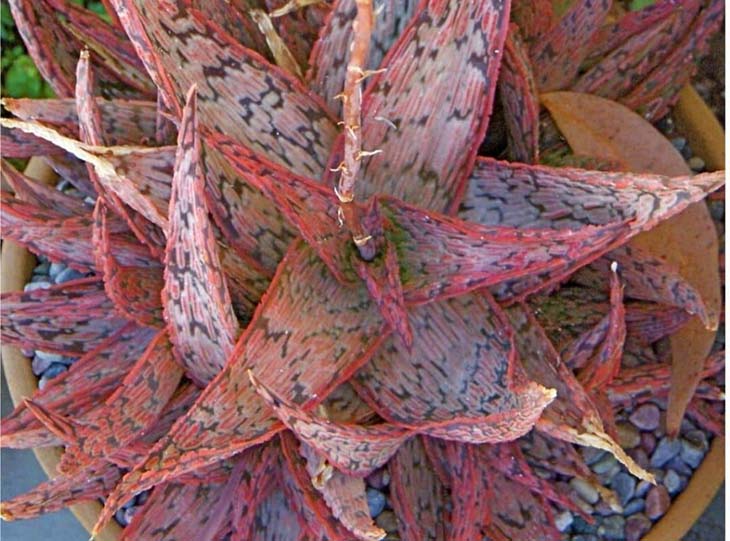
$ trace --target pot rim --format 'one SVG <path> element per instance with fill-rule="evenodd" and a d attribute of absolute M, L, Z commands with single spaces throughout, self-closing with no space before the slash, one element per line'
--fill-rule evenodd
<path fill-rule="evenodd" d="M 673 502 L 667 512 L 652 528 L 642 541 L 679 541 L 703 513 L 725 480 L 725 437 L 718 436 L 713 439 L 711 447 L 701 464 L 694 472 L 687 486 Z M 674 109 L 675 122 L 686 135 L 693 149 L 705 162 L 710 170 L 724 169 L 724 131 L 712 112 L 693 88 L 689 85 L 682 90 L 678 103 Z M 15 406 L 25 397 L 30 397 L 37 388 L 37 379 L 27 361 L 18 348 L 3 345 L 1 349 L 2 364 L 12 401 Z M 22 289 L 35 264 L 35 257 L 21 246 L 9 241 L 3 241 L 0 263 L 0 292 Z M 69 508 L 77 519 L 87 531 L 91 531 L 102 509 L 102 505 L 94 501 L 74 505 Z M 49 478 L 54 475 L 63 452 L 61 447 L 33 449 L 36 458 Z M 25 172 L 28 176 L 48 184 L 55 179 L 55 173 L 39 158 L 31 158 Z M 107 527 L 95 537 L 95 541 L 119 541 L 123 529 L 112 520 Z"/>

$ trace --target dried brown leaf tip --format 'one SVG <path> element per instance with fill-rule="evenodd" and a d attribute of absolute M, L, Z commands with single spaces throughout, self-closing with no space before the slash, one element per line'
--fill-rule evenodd
<path fill-rule="evenodd" d="M 575 445 L 610 452 L 634 477 L 654 481 L 635 454 L 621 447 L 619 412 L 658 403 L 677 427 L 684 409 L 699 427 L 721 434 L 723 390 L 715 380 L 725 363 L 702 339 L 682 350 L 683 336 L 716 327 L 721 312 L 716 275 L 715 229 L 698 220 L 691 228 L 672 225 L 725 182 L 722 171 L 689 176 L 683 162 L 647 121 L 667 112 L 692 71 L 687 62 L 704 50 L 723 13 L 720 0 L 661 1 L 639 12 L 623 13 L 607 1 L 445 0 L 105 1 L 108 19 L 66 0 L 11 0 L 12 15 L 34 61 L 59 97 L 47 100 L 3 99 L 2 146 L 6 157 L 41 155 L 73 190 L 65 193 L 39 183 L 2 162 L 2 237 L 85 276 L 44 289 L 4 293 L 0 332 L 7 345 L 80 358 L 4 419 L 2 445 L 14 448 L 66 445 L 58 477 L 2 504 L 2 519 L 30 518 L 77 502 L 105 498 L 95 534 L 133 497 L 138 509 L 121 539 L 402 541 L 560 539 L 552 510 L 589 514 L 552 482 L 557 474 L 581 478 L 613 509 L 618 501 L 585 464 Z M 385 478 L 390 478 L 387 515 L 377 515 Z M 539 165 L 557 156 L 584 169 Z M 674 248 L 659 251 L 642 240 L 653 235 Z M 692 249 L 703 269 L 675 256 Z M 665 362 L 686 350 L 691 363 Z M 694 247 L 682 232 L 704 239 Z"/>

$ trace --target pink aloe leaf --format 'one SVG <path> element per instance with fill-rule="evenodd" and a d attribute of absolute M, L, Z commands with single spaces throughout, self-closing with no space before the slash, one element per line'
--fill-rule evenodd
<path fill-rule="evenodd" d="M 26 493 L 0 503 L 0 514 L 3 520 L 12 520 L 33 518 L 45 513 L 56 511 L 83 501 L 95 500 L 105 495 L 113 487 L 120 477 L 120 471 L 116 466 L 98 461 L 94 466 L 70 476 L 62 475 L 56 477 L 37 486 Z"/>
<path fill-rule="evenodd" d="M 304 541 L 310 539 L 291 507 L 281 487 L 277 486 L 262 502 L 256 509 L 253 524 L 251 537 L 245 538 L 254 541 L 277 541 L 281 540 Z"/>
<path fill-rule="evenodd" d="M 355 375 L 358 388 L 365 399 L 383 417 L 391 422 L 434 436 L 471 443 L 496 443 L 517 438 L 532 428 L 543 410 L 554 396 L 554 391 L 535 384 L 519 381 L 514 374 L 514 351 L 510 334 L 505 331 L 507 323 L 497 306 L 476 293 L 416 308 L 410 313 L 414 331 L 414 342 L 411 352 L 392 340 Z"/>
<path fill-rule="evenodd" d="M 572 91 L 594 94 L 610 99 L 617 100 L 628 93 L 654 69 L 662 63 L 680 36 L 684 35 L 700 8 L 702 2 L 698 0 L 691 0 L 679 6 L 675 4 L 670 8 L 666 5 L 656 4 L 651 14 L 647 14 L 647 19 L 653 19 L 652 24 L 619 43 L 585 73 L 580 78 L 572 87 Z M 635 25 L 637 16 L 630 13 L 624 16 L 633 18 L 631 26 Z M 663 9 L 662 17 L 657 12 Z M 617 28 L 617 32 L 624 33 Z"/>
<path fill-rule="evenodd" d="M 326 458 L 329 463 L 343 472 L 351 475 L 364 476 L 386 463 L 399 447 L 409 436 L 409 431 L 388 424 L 368 426 L 335 422 L 331 421 L 324 410 L 325 416 L 317 416 L 311 413 L 302 411 L 288 404 L 255 378 L 252 373 L 251 380 L 256 390 L 273 410 L 281 421 L 296 434 L 297 438 L 310 446 Z"/>
<path fill-rule="evenodd" d="M 110 497 L 99 524 L 104 522 L 130 491 L 135 492 L 222 459 L 270 438 L 283 427 L 272 417 L 272 412 L 251 386 L 247 372 L 249 368 L 264 383 L 288 401 L 306 409 L 322 401 L 333 388 L 347 379 L 370 358 L 387 334 L 377 311 L 369 300 L 364 287 L 342 288 L 313 253 L 297 242 L 282 262 L 266 296 L 262 299 L 252 320 L 240 338 L 226 366 L 207 387 L 195 405 L 154 448 L 147 459 L 128 475 Z M 318 369 L 311 362 L 321 363 Z M 301 321 L 309 322 L 303 327 Z"/>
<path fill-rule="evenodd" d="M 270 159 L 299 173 L 319 177 L 325 167 L 328 154 L 336 133 L 335 123 L 329 116 L 323 103 L 299 82 L 254 52 L 242 46 L 202 14 L 188 8 L 188 2 L 181 0 L 169 2 L 164 10 L 138 0 L 115 0 L 117 11 L 140 56 L 166 97 L 165 101 L 176 116 L 180 117 L 185 96 L 189 88 L 196 83 L 201 90 L 198 99 L 200 124 L 225 133 L 235 134 L 240 142 Z M 163 49 L 166 54 L 155 54 Z"/>
<path fill-rule="evenodd" d="M 97 277 L 76 280 L 48 288 L 18 293 L 5 293 L 1 297 L 4 312 L 0 329 L 1 335 L 6 344 L 64 354 L 84 353 L 92 350 L 107 338 L 123 327 L 125 321 L 113 315 L 114 307 L 105 294 L 103 284 Z"/>
<path fill-rule="evenodd" d="M 610 452 L 635 475 L 643 479 L 653 480 L 653 476 L 637 465 L 605 431 L 597 408 L 573 374 L 564 364 L 530 310 L 517 304 L 506 312 L 515 331 L 515 342 L 522 365 L 528 377 L 542 384 L 557 390 L 557 396 L 546 409 L 536 425 L 537 429 L 557 439 L 588 446 L 596 447 Z"/>
<path fill-rule="evenodd" d="M 648 76 L 627 95 L 621 99 L 621 103 L 638 112 L 649 121 L 655 121 L 664 116 L 677 101 L 679 92 L 696 70 L 695 60 L 703 55 L 709 46 L 710 39 L 714 33 L 718 31 L 724 19 L 724 11 L 725 3 L 721 0 L 711 0 L 698 15 L 686 34 L 673 50 Z"/>
<path fill-rule="evenodd" d="M 557 19 L 557 15 L 552 0 L 513 0 L 512 3 L 510 16 L 511 20 L 517 24 L 526 42 L 530 44 L 537 42 L 542 36 L 548 32 L 555 23 Z"/>
<path fill-rule="evenodd" d="M 248 456 L 244 455 L 235 459 L 227 480 L 220 482 L 201 482 L 194 484 L 186 484 L 173 481 L 156 487 L 144 507 L 141 515 L 135 516 L 129 527 L 125 529 L 122 539 L 132 540 L 159 541 L 174 539 L 194 539 L 198 541 L 209 541 L 216 539 L 216 535 L 228 519 L 230 511 L 241 487 L 248 465 Z"/>
<path fill-rule="evenodd" d="M 65 416 L 80 417 L 92 408 L 101 403 L 110 395 L 144 350 L 154 335 L 154 331 L 129 323 L 116 333 L 82 356 L 65 372 L 52 380 L 42 389 L 37 390 L 32 396 L 34 402 Z M 3 436 L 0 442 L 5 447 L 18 448 L 39 447 L 49 445 L 56 442 L 27 409 L 24 404 L 20 404 L 11 414 L 3 419 Z"/>
<path fill-rule="evenodd" d="M 444 212 L 458 208 L 481 141 L 486 131 L 497 84 L 497 76 L 508 26 L 509 2 L 493 3 L 432 0 L 428 2 L 388 52 L 380 67 L 386 71 L 375 76 L 363 98 L 362 146 L 365 151 L 382 150 L 380 154 L 369 157 L 362 167 L 363 182 L 358 185 L 365 198 L 378 193 L 388 194 L 423 207 Z M 429 100 L 417 99 L 426 89 L 438 99 Z M 450 133 L 448 138 L 437 137 L 442 133 Z M 329 162 L 338 161 L 336 154 Z"/>
<path fill-rule="evenodd" d="M 282 473 L 284 489 L 290 504 L 315 539 L 328 539 L 332 541 L 347 541 L 351 539 L 351 535 L 340 521 L 333 515 L 331 510 L 313 484 L 310 474 L 308 473 L 306 461 L 300 453 L 300 444 L 289 431 L 280 433 L 280 439 L 285 462 Z"/>
<path fill-rule="evenodd" d="M 399 533 L 402 541 L 421 541 L 425 539 L 436 541 L 445 541 L 447 537 L 447 526 L 449 515 L 447 510 L 448 500 L 447 490 L 435 472 L 424 449 L 424 445 L 419 438 L 413 438 L 404 444 L 389 463 L 391 499 L 392 506 L 399 519 Z"/>
<path fill-rule="evenodd" d="M 484 527 L 490 522 L 489 500 L 497 496 L 491 492 L 491 485 L 486 465 L 478 463 L 480 458 L 478 446 L 429 438 L 424 438 L 425 449 L 443 483 L 450 489 L 452 509 L 449 525 L 449 539 L 478 539 L 482 536 Z"/>
<path fill-rule="evenodd" d="M 597 351 L 593 354 L 578 374 L 578 378 L 588 392 L 598 388 L 605 387 L 617 374 L 620 369 L 626 333 L 625 308 L 623 302 L 623 288 L 617 270 L 617 265 L 612 263 L 610 275 L 610 310 L 606 317 L 606 326 L 605 337 Z"/>
<path fill-rule="evenodd" d="M 88 176 L 86 165 L 82 161 L 63 151 L 59 154 L 42 155 L 41 159 L 58 174 L 60 178 L 67 181 L 81 193 L 86 196 L 96 199 L 98 195 Z"/>
<path fill-rule="evenodd" d="M 341 92 L 344 87 L 349 48 L 352 38 L 352 25 L 356 12 L 356 6 L 354 0 L 339 0 L 329 14 L 311 53 L 306 79 L 309 88 L 324 98 L 331 111 L 338 117 L 341 112 L 341 105 L 334 97 Z M 423 3 L 416 0 L 376 0 L 373 5 L 377 14 L 371 37 L 367 69 L 376 70 L 380 65 L 387 52 L 400 36 L 416 12 L 416 7 Z"/>
<path fill-rule="evenodd" d="M 3 159 L 0 163 L 0 176 L 3 182 L 9 185 L 18 199 L 41 208 L 55 211 L 61 215 L 67 217 L 77 216 L 88 214 L 88 207 L 82 200 L 69 196 L 54 188 L 34 180 L 17 171 L 14 167 Z"/>
<path fill-rule="evenodd" d="M 152 425 L 158 418 L 180 383 L 183 372 L 174 360 L 170 342 L 162 330 L 155 337 L 120 385 L 106 401 L 104 407 L 97 411 L 93 417 L 86 417 L 83 424 L 76 434 L 77 440 L 66 452 L 59 467 L 59 471 L 74 471 L 65 466 L 91 459 L 103 458 L 126 446 Z"/>
<path fill-rule="evenodd" d="M 656 304 L 632 303 L 626 305 L 627 343 L 627 350 L 632 339 L 636 340 L 643 345 L 651 344 L 678 331 L 691 317 L 686 311 L 679 309 Z"/>
<path fill-rule="evenodd" d="M 92 240 L 93 232 L 93 222 L 90 216 L 66 218 L 61 214 L 41 209 L 35 206 L 18 201 L 9 196 L 5 191 L 1 193 L 0 224 L 4 238 L 10 239 L 26 247 L 33 252 L 43 254 L 53 261 L 60 261 L 81 272 L 86 272 L 95 268 L 94 249 Z M 119 232 L 119 224 L 114 222 L 115 230 L 110 236 L 111 250 L 117 260 L 123 265 L 146 268 L 154 267 L 156 263 L 151 257 L 149 251 L 127 234 Z"/>
<path fill-rule="evenodd" d="M 74 69 L 77 56 L 77 49 L 73 41 L 57 22 L 55 11 L 47 1 L 36 2 L 25 0 L 11 0 L 9 4 L 16 27 L 24 42 L 28 51 L 40 73 L 53 89 L 56 95 L 63 97 L 72 97 L 74 93 Z"/>
<path fill-rule="evenodd" d="M 540 273 L 548 274 L 573 270 L 596 258 L 622 240 L 628 231 L 628 225 L 618 222 L 601 227 L 585 226 L 575 231 L 552 231 L 548 229 L 520 229 L 503 226 L 486 226 L 428 212 L 390 198 L 381 198 L 383 213 L 393 225 L 390 236 L 398 251 L 399 263 L 404 270 L 402 277 L 404 296 L 407 303 L 419 304 L 464 293 L 480 288 L 505 282 L 509 284 L 519 278 L 534 279 L 539 285 L 547 281 Z"/>
<path fill-rule="evenodd" d="M 204 179 L 200 165 L 200 146 L 196 108 L 196 92 L 194 88 L 189 92 L 178 137 L 178 150 L 169 209 L 170 225 L 167 234 L 163 298 L 164 309 L 176 357 L 190 378 L 202 385 L 211 381 L 220 371 L 233 350 L 239 328 L 231 306 L 230 297 L 218 255 L 215 237 L 204 200 Z"/>
<path fill-rule="evenodd" d="M 75 93 L 79 123 L 79 136 L 84 143 L 101 146 L 105 143 L 102 130 L 101 112 L 93 98 L 94 94 L 94 76 L 89 59 L 89 52 L 85 49 L 81 53 L 77 68 Z M 130 228 L 141 242 L 148 247 L 155 257 L 160 258 L 162 254 L 161 246 L 164 242 L 164 233 L 152 223 L 125 205 L 114 192 L 107 187 L 108 181 L 103 184 L 99 175 L 92 164 L 87 163 L 87 169 L 90 180 L 101 197 L 115 212 L 126 220 Z"/>
<path fill-rule="evenodd" d="M 590 46 L 590 58 L 595 59 L 601 57 L 624 44 L 633 36 L 660 25 L 662 21 L 681 11 L 693 11 L 690 18 L 696 13 L 697 0 L 690 0 L 679 5 L 673 0 L 659 0 L 642 9 L 627 12 L 613 22 L 603 25 L 593 36 Z"/>
<path fill-rule="evenodd" d="M 525 45 L 520 38 L 519 32 L 516 26 L 512 25 L 507 35 L 502 67 L 499 74 L 499 88 L 502 105 L 505 111 L 505 119 L 508 131 L 510 156 L 516 161 L 526 163 L 539 163 L 539 116 L 540 108 L 537 89 Z"/>
<path fill-rule="evenodd" d="M 626 245 L 609 253 L 606 257 L 597 260 L 576 274 L 575 280 L 582 285 L 604 289 L 604 286 L 598 286 L 598 281 L 605 277 L 609 270 L 610 261 L 617 261 L 625 289 L 625 297 L 654 302 L 683 309 L 689 314 L 696 315 L 709 327 L 710 323 L 704 303 L 699 293 L 679 272 L 673 265 L 652 255 L 637 247 Z"/>
<path fill-rule="evenodd" d="M 62 27 L 92 52 L 96 64 L 124 84 L 138 91 L 141 95 L 154 96 L 154 87 L 134 49 L 124 33 L 120 32 L 97 14 L 83 7 L 64 0 L 47 0 L 59 14 L 63 15 L 65 20 L 61 23 Z"/>
<path fill-rule="evenodd" d="M 52 156 L 65 154 L 63 150 L 43 139 L 18 129 L 4 127 L 0 132 L 0 144 L 2 147 L 2 156 L 5 158 L 29 158 L 35 156 Z"/>
<path fill-rule="evenodd" d="M 162 307 L 160 296 L 164 284 L 162 269 L 158 268 L 148 268 L 121 266 L 113 255 L 106 206 L 98 199 L 94 214 L 93 242 L 95 247 L 96 267 L 103 275 L 105 290 L 108 296 L 114 303 L 118 312 L 126 318 L 145 326 L 158 327 L 163 326 Z"/>
<path fill-rule="evenodd" d="M 559 541 L 563 536 L 553 524 L 552 514 L 543 497 L 533 495 L 530 490 L 521 484 L 517 483 L 494 468 L 490 468 L 491 491 L 496 495 L 489 500 L 492 520 L 490 527 L 506 539 L 516 541 L 526 541 L 537 539 L 548 541 Z M 491 464 L 495 446 L 480 446 L 479 450 L 482 454 L 481 461 L 486 464 Z M 502 498 L 498 495 L 510 495 Z"/>
<path fill-rule="evenodd" d="M 531 44 L 530 51 L 537 84 L 542 93 L 563 88 L 571 83 L 588 51 L 588 46 L 594 34 L 598 31 L 610 9 L 612 2 L 608 0 L 577 0 L 568 9 L 545 34 Z"/>

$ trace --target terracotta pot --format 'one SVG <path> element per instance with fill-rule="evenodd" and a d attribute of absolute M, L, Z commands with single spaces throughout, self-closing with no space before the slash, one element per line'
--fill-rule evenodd
<path fill-rule="evenodd" d="M 668 511 L 645 537 L 643 541 L 679 541 L 692 526 L 715 496 L 725 477 L 724 448 L 724 437 L 716 437 L 701 465 L 695 472 L 686 488 L 674 501 Z M 724 169 L 724 131 L 711 111 L 691 87 L 685 87 L 673 114 L 680 132 L 685 133 L 695 154 L 703 158 L 709 170 Z M 0 263 L 0 292 L 21 290 L 31 275 L 35 262 L 35 257 L 23 248 L 9 241 L 4 241 Z M 32 372 L 30 364 L 17 348 L 2 346 L 2 363 L 13 403 L 17 404 L 24 397 L 31 396 L 37 388 L 37 378 Z M 85 528 L 91 530 L 101 510 L 101 504 L 94 502 L 72 506 L 71 510 Z M 33 451 L 47 475 L 53 476 L 62 453 L 62 448 L 46 448 Z M 55 179 L 53 172 L 39 159 L 32 159 L 25 172 L 28 176 L 49 183 Z M 96 541 L 118 541 L 122 530 L 113 520 L 108 527 L 96 537 Z"/>

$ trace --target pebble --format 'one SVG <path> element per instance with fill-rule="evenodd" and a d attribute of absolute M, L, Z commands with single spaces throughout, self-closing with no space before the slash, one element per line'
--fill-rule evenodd
<path fill-rule="evenodd" d="M 625 449 L 631 449 L 640 445 L 640 434 L 638 429 L 634 425 L 627 423 L 618 423 L 616 426 L 618 438 L 618 442 L 621 447 Z"/>
<path fill-rule="evenodd" d="M 677 472 L 670 468 L 666 473 L 664 478 L 663 483 L 670 495 L 674 495 L 680 491 L 682 483 L 681 479 Z"/>
<path fill-rule="evenodd" d="M 630 516 L 626 521 L 625 530 L 626 541 L 638 541 L 652 528 L 652 523 L 650 519 L 641 513 Z"/>
<path fill-rule="evenodd" d="M 664 515 L 669 507 L 670 503 L 670 497 L 666 488 L 666 487 L 659 485 L 652 488 L 647 495 L 646 500 L 646 515 L 651 519 L 655 520 Z"/>
<path fill-rule="evenodd" d="M 49 380 L 54 378 L 67 370 L 67 366 L 61 363 L 53 363 L 43 372 L 43 376 Z"/>
<path fill-rule="evenodd" d="M 649 458 L 647 452 L 643 448 L 639 447 L 640 448 L 633 449 L 628 453 L 635 462 L 641 467 L 645 469 L 649 469 Z"/>
<path fill-rule="evenodd" d="M 599 493 L 594 487 L 582 478 L 572 478 L 569 483 L 575 492 L 586 502 L 590 504 L 596 504 L 599 499 Z"/>
<path fill-rule="evenodd" d="M 700 172 L 704 171 L 705 167 L 705 163 L 703 159 L 697 156 L 692 156 L 687 162 L 691 170 L 695 172 Z"/>
<path fill-rule="evenodd" d="M 379 514 L 375 520 L 377 525 L 388 533 L 395 532 L 398 530 L 398 523 L 396 514 L 392 511 L 386 510 Z"/>
<path fill-rule="evenodd" d="M 557 515 L 554 519 L 554 523 L 558 530 L 562 532 L 567 531 L 574 521 L 574 517 L 570 511 L 564 511 Z"/>
<path fill-rule="evenodd" d="M 135 506 L 124 509 L 123 508 L 124 518 L 127 524 L 131 523 L 132 519 L 137 512 L 138 512 L 140 508 Z"/>
<path fill-rule="evenodd" d="M 710 212 L 713 219 L 720 222 L 724 221 L 725 214 L 725 210 L 724 201 L 710 201 L 709 206 Z"/>
<path fill-rule="evenodd" d="M 642 430 L 648 431 L 652 431 L 658 428 L 660 419 L 660 409 L 654 404 L 648 403 L 637 408 L 631 415 L 629 419 L 633 425 Z"/>
<path fill-rule="evenodd" d="M 38 282 L 32 282 L 25 284 L 24 289 L 25 292 L 32 291 L 40 289 L 45 289 L 50 288 L 52 284 L 46 281 L 40 281 Z"/>
<path fill-rule="evenodd" d="M 81 272 L 75 270 L 69 267 L 68 267 L 61 271 L 55 278 L 55 282 L 58 284 L 64 283 L 73 280 L 81 278 L 84 276 Z"/>
<path fill-rule="evenodd" d="M 136 500 L 137 500 L 136 496 L 133 497 L 128 500 L 128 501 L 123 504 L 122 508 L 125 509 L 132 507 L 136 505 Z"/>
<path fill-rule="evenodd" d="M 606 454 L 601 460 L 591 466 L 591 468 L 595 473 L 600 474 L 604 474 L 615 468 L 618 464 L 616 459 L 610 454 Z"/>
<path fill-rule="evenodd" d="M 36 350 L 35 356 L 40 358 L 50 363 L 54 363 L 54 362 L 58 363 L 63 362 L 64 356 L 60 354 L 56 353 L 48 352 L 40 350 Z"/>
<path fill-rule="evenodd" d="M 151 490 L 146 490 L 136 495 L 136 505 L 140 506 L 144 504 L 148 499 L 151 493 Z"/>
<path fill-rule="evenodd" d="M 32 370 L 35 375 L 38 376 L 42 375 L 48 368 L 51 365 L 52 361 L 43 358 L 38 356 L 39 355 L 34 355 L 31 364 Z"/>
<path fill-rule="evenodd" d="M 641 480 L 637 485 L 635 492 L 635 497 L 641 498 L 645 496 L 648 492 L 654 485 L 645 480 Z"/>
<path fill-rule="evenodd" d="M 31 278 L 31 283 L 40 282 L 48 282 L 49 278 L 47 274 L 42 274 L 44 275 L 33 275 Z"/>
<path fill-rule="evenodd" d="M 666 466 L 681 475 L 688 476 L 692 475 L 693 469 L 691 466 L 685 463 L 680 454 L 680 455 L 673 458 Z"/>
<path fill-rule="evenodd" d="M 571 537 L 571 541 L 599 541 L 599 539 L 596 535 L 588 534 L 582 534 L 578 535 L 575 535 Z"/>
<path fill-rule="evenodd" d="M 677 151 L 682 151 L 687 144 L 687 140 L 683 137 L 675 137 L 677 138 L 672 138 L 670 142 L 674 147 Z"/>
<path fill-rule="evenodd" d="M 681 442 L 677 439 L 672 439 L 665 436 L 660 441 L 651 457 L 650 464 L 652 468 L 661 468 L 672 459 L 672 458 L 680 453 L 682 446 Z"/>
<path fill-rule="evenodd" d="M 601 538 L 611 540 L 624 540 L 624 534 L 625 520 L 623 516 L 619 515 L 613 515 L 605 518 L 597 531 L 598 534 Z"/>
<path fill-rule="evenodd" d="M 64 264 L 60 263 L 52 263 L 50 265 L 48 273 L 51 278 L 55 280 L 55 277 L 67 267 Z"/>
<path fill-rule="evenodd" d="M 681 150 L 680 153 L 685 160 L 689 160 L 692 157 L 693 153 L 692 149 L 689 145 L 685 145 Z"/>
<path fill-rule="evenodd" d="M 370 512 L 371 517 L 374 518 L 381 514 L 384 510 L 386 501 L 385 496 L 382 492 L 373 488 L 368 488 L 366 491 L 367 500 Z"/>
<path fill-rule="evenodd" d="M 49 273 L 50 265 L 51 265 L 49 261 L 44 261 L 46 262 L 42 262 L 36 266 L 33 270 L 33 274 L 40 275 L 48 275 Z"/>
<path fill-rule="evenodd" d="M 125 516 L 125 509 L 121 508 L 115 513 L 115 515 L 114 516 L 117 522 L 122 526 L 126 526 L 129 524 L 128 523 Z"/>
<path fill-rule="evenodd" d="M 699 466 L 702 461 L 707 450 L 706 444 L 704 447 L 700 442 L 690 441 L 686 439 L 682 439 L 680 445 L 680 456 L 683 462 L 695 470 Z"/>
<path fill-rule="evenodd" d="M 646 453 L 650 455 L 654 450 L 656 446 L 656 438 L 653 433 L 649 432 L 645 432 L 641 434 L 641 444 Z"/>
<path fill-rule="evenodd" d="M 605 451 L 592 447 L 581 447 L 581 453 L 585 463 L 589 466 L 593 465 L 600 460 L 607 454 Z"/>
<path fill-rule="evenodd" d="M 590 524 L 581 517 L 576 515 L 572 527 L 573 532 L 577 534 L 595 534 L 597 530 L 597 526 L 594 524 Z M 591 538 L 596 539 L 595 536 L 591 536 Z M 586 539 L 590 539 L 587 536 Z M 575 536 L 573 539 L 576 540 Z"/>
<path fill-rule="evenodd" d="M 630 516 L 636 513 L 642 512 L 645 508 L 645 503 L 644 499 L 640 498 L 635 498 L 626 504 L 624 508 L 624 516 Z"/>
<path fill-rule="evenodd" d="M 611 487 L 616 493 L 622 506 L 624 506 L 633 498 L 637 483 L 635 478 L 632 475 L 622 472 L 614 476 L 611 482 Z"/>
<path fill-rule="evenodd" d="M 390 481 L 390 476 L 388 470 L 383 468 L 377 470 L 367 477 L 367 485 L 378 490 L 381 490 L 388 486 Z"/>

